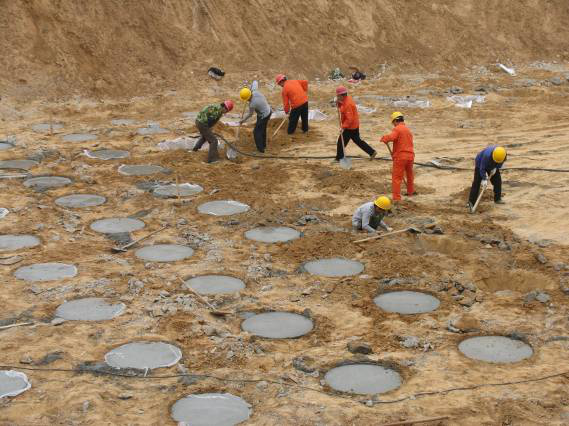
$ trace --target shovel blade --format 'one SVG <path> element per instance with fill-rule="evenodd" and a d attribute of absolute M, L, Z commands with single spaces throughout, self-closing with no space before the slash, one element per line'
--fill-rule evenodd
<path fill-rule="evenodd" d="M 350 170 L 351 168 L 351 160 L 345 157 L 341 159 L 339 163 L 340 163 L 340 167 L 341 167 L 346 170 Z"/>
<path fill-rule="evenodd" d="M 229 147 L 228 147 L 226 151 L 226 155 L 227 159 L 231 160 L 235 160 L 237 157 L 237 153 L 233 148 Z"/>

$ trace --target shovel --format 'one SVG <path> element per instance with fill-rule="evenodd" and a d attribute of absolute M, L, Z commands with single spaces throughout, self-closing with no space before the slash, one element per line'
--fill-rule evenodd
<path fill-rule="evenodd" d="M 378 239 L 388 236 L 390 236 L 403 233 L 408 232 L 412 234 L 419 234 L 423 232 L 418 229 L 413 227 L 409 227 L 404 229 L 387 233 L 386 234 L 382 234 L 367 238 L 354 241 L 354 243 L 358 244 L 360 243 Z"/>
<path fill-rule="evenodd" d="M 168 227 L 168 224 L 158 230 L 154 231 L 147 235 L 139 239 L 132 242 L 121 247 L 114 247 L 110 250 L 115 253 L 122 252 L 126 252 L 129 248 L 142 241 L 162 231 Z"/>
<path fill-rule="evenodd" d="M 470 213 L 473 214 L 474 214 L 480 202 L 486 188 L 487 187 L 482 187 L 482 190 L 481 188 L 480 193 L 473 207 L 471 208 Z"/>
<path fill-rule="evenodd" d="M 235 160 L 237 157 L 237 153 L 231 146 L 227 145 L 226 150 L 226 158 L 229 160 Z M 242 125 L 241 121 L 243 120 L 244 115 L 247 104 L 245 103 L 242 111 L 239 125 L 236 131 L 236 142 L 238 145 L 240 141 L 239 137 L 240 131 Z"/>
<path fill-rule="evenodd" d="M 282 121 L 277 128 L 273 134 L 271 138 L 272 139 L 274 138 L 284 124 L 288 117 L 286 116 L 285 116 Z"/>
<path fill-rule="evenodd" d="M 342 157 L 339 162 L 341 167 L 346 170 L 350 170 L 351 168 L 351 159 L 347 158 L 345 155 L 345 143 L 343 135 L 343 130 L 341 127 L 341 119 L 340 112 L 339 108 L 337 108 L 338 118 L 340 126 L 340 133 L 339 137 L 341 138 Z"/>

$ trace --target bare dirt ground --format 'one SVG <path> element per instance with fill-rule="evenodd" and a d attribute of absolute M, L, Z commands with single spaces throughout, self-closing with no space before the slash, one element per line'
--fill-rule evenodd
<path fill-rule="evenodd" d="M 377 139 L 390 128 L 387 119 L 392 110 L 402 109 L 414 134 L 418 162 L 436 161 L 470 170 L 450 171 L 416 167 L 417 197 L 405 200 L 386 221 L 394 228 L 437 222 L 444 235 L 399 236 L 358 246 L 351 242 L 361 236 L 350 232 L 350 213 L 363 202 L 390 191 L 390 162 L 357 160 L 349 172 L 326 160 L 263 160 L 244 157 L 207 166 L 204 152 L 160 151 L 158 142 L 196 132 L 184 112 L 195 112 L 208 103 L 235 96 L 246 75 L 229 76 L 221 82 L 195 78 L 194 89 L 123 100 L 78 98 L 53 103 L 5 98 L 1 104 L 0 136 L 16 135 L 16 148 L 0 153 L 0 159 L 22 159 L 42 150 L 44 158 L 31 172 L 72 177 L 73 185 L 41 193 L 25 188 L 20 179 L 1 179 L 0 205 L 11 211 L 0 223 L 1 234 L 31 233 L 42 238 L 42 246 L 1 256 L 22 255 L 21 263 L 1 266 L 2 325 L 30 320 L 36 325 L 0 330 L 0 364 L 15 366 L 28 375 L 33 387 L 22 395 L 0 401 L 0 425 L 30 425 L 170 424 L 170 405 L 187 394 L 211 391 L 238 394 L 252 405 L 251 425 L 375 425 L 407 419 L 446 416 L 450 419 L 430 424 L 448 425 L 569 425 L 569 399 L 566 376 L 503 386 L 484 385 L 540 378 L 564 372 L 569 347 L 567 296 L 562 290 L 569 286 L 567 191 L 569 174 L 538 171 L 504 171 L 505 206 L 494 206 L 488 193 L 476 215 L 467 214 L 465 206 L 475 154 L 488 144 L 499 143 L 509 148 L 507 167 L 567 168 L 569 153 L 566 147 L 569 124 L 567 64 L 518 66 L 516 78 L 488 66 L 442 74 L 407 74 L 401 69 L 387 70 L 381 78 L 348 88 L 363 106 L 378 108 L 373 114 L 361 114 L 361 131 L 382 156 L 387 152 Z M 83 362 L 101 362 L 108 350 L 132 340 L 160 340 L 176 344 L 184 352 L 181 364 L 192 374 L 220 378 L 153 378 L 187 371 L 180 367 L 156 370 L 146 378 L 124 378 L 60 371 L 27 371 L 22 368 L 74 369 Z M 357 358 L 345 348 L 355 337 L 370 344 L 374 353 L 365 359 L 396 364 L 405 381 L 399 389 L 376 397 L 353 396 L 334 392 L 320 381 L 331 366 Z M 112 241 L 88 229 L 94 219 L 138 214 L 147 226 L 132 236 L 136 239 L 168 223 L 170 228 L 147 242 L 187 243 L 197 250 L 191 259 L 170 264 L 146 264 L 129 253 L 111 254 Z M 334 110 L 329 103 L 337 83 L 310 81 L 311 108 L 319 108 L 331 118 L 313 123 L 309 134 L 287 137 L 283 131 L 269 143 L 268 153 L 287 155 L 334 155 L 337 130 Z M 465 336 L 514 333 L 523 338 L 535 349 L 532 358 L 513 365 L 495 365 L 467 360 L 456 348 Z M 316 329 L 306 337 L 290 340 L 257 339 L 240 330 L 241 312 L 284 310 L 312 315 Z M 248 287 L 237 296 L 209 299 L 219 307 L 237 314 L 217 319 L 180 285 L 179 277 L 222 272 L 243 279 Z M 103 322 L 69 322 L 50 326 L 56 307 L 65 300 L 96 295 L 127 304 L 127 311 L 115 320 Z M 422 290 L 437 296 L 443 303 L 434 313 L 404 317 L 379 311 L 372 300 L 380 291 L 399 288 Z M 338 255 L 363 262 L 365 273 L 350 279 L 317 278 L 297 270 L 304 261 Z M 30 284 L 13 278 L 13 271 L 22 265 L 53 261 L 75 263 L 80 273 L 67 281 Z M 152 180 L 174 182 L 177 173 L 180 181 L 201 184 L 205 190 L 180 206 L 147 193 L 136 183 Z M 264 245 L 245 240 L 243 232 L 259 224 L 286 224 L 304 232 L 303 237 L 288 244 Z M 214 218 L 197 213 L 199 203 L 230 198 L 251 205 L 250 212 L 230 218 Z M 96 208 L 67 210 L 53 203 L 61 195 L 84 192 L 105 195 L 107 203 Z M 459 86 L 469 95 L 482 86 L 487 90 L 485 102 L 466 110 L 447 102 L 445 90 Z M 127 178 L 116 171 L 121 164 L 159 164 L 171 170 L 172 174 Z M 114 118 L 131 118 L 142 124 L 153 120 L 171 132 L 165 135 L 139 136 L 133 126 L 111 126 Z M 431 101 L 431 108 L 399 108 L 364 95 L 413 96 Z M 98 161 L 82 156 L 83 149 L 112 148 L 131 151 L 127 160 Z M 52 120 L 66 125 L 52 135 L 32 132 L 31 125 Z M 76 132 L 96 133 L 99 139 L 89 142 L 63 142 L 62 135 Z M 279 106 L 279 94 L 267 77 L 260 84 L 274 107 Z M 243 130 L 239 148 L 253 151 L 250 125 Z M 308 374 L 293 367 L 293 359 L 301 356 L 316 373 Z M 45 366 L 29 365 L 56 351 L 61 357 Z M 548 294 L 545 304 L 525 296 L 534 289 Z M 418 337 L 418 347 L 405 348 L 401 341 L 410 336 Z M 218 131 L 234 141 L 234 129 L 220 124 Z M 318 219 L 303 226 L 297 221 L 307 214 Z M 347 153 L 361 155 L 351 144 Z M 549 81 L 559 75 L 560 86 Z"/>

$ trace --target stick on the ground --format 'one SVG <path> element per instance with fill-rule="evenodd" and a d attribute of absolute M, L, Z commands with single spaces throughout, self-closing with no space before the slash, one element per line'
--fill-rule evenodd
<path fill-rule="evenodd" d="M 35 323 L 31 322 L 26 322 L 22 323 L 17 323 L 4 326 L 1 326 L 0 329 L 1 330 L 12 328 L 14 327 L 25 326 L 33 325 Z"/>
<path fill-rule="evenodd" d="M 272 136 L 272 138 L 274 138 L 281 128 L 285 122 L 287 118 L 287 116 L 285 116 L 280 124 L 275 131 Z"/>
<path fill-rule="evenodd" d="M 185 290 L 186 289 L 196 297 L 200 302 L 204 304 L 210 309 L 212 314 L 221 316 L 230 314 L 230 312 L 220 311 L 219 311 L 201 295 L 196 291 L 189 286 L 184 285 Z M 185 283 L 181 277 L 178 277 L 182 284 L 186 284 Z"/>
<path fill-rule="evenodd" d="M 437 421 L 449 419 L 449 416 L 440 416 L 442 417 L 423 418 L 425 419 L 410 420 L 395 422 L 382 424 L 379 426 L 399 426 L 417 424 Z"/>
<path fill-rule="evenodd" d="M 356 243 L 360 243 L 378 239 L 388 236 L 389 236 L 406 232 L 410 232 L 414 234 L 421 233 L 418 229 L 411 227 L 403 229 L 383 234 L 381 234 L 377 235 L 363 239 L 357 240 L 353 242 Z"/>
<path fill-rule="evenodd" d="M 112 250 L 114 252 L 123 252 L 127 250 L 127 249 L 144 240 L 162 231 L 168 227 L 168 225 L 166 225 L 161 228 L 155 231 L 154 231 L 147 235 L 139 239 L 132 242 L 121 247 L 113 247 Z"/>

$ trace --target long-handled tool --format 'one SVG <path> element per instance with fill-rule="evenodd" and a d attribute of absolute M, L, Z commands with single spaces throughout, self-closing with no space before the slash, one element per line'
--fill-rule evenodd
<path fill-rule="evenodd" d="M 240 130 L 242 126 L 242 122 L 245 112 L 246 106 L 247 108 L 247 103 L 245 102 L 242 110 L 240 119 L 239 124 L 236 131 L 236 144 L 239 144 L 240 140 L 239 137 L 240 133 Z M 230 145 L 226 146 L 226 158 L 230 160 L 235 160 L 237 157 L 237 153 Z"/>
<path fill-rule="evenodd" d="M 284 124 L 288 117 L 286 116 L 285 116 L 282 121 L 277 128 L 273 134 L 271 138 L 271 139 L 274 138 Z"/>
<path fill-rule="evenodd" d="M 403 233 L 408 232 L 412 234 L 418 234 L 423 233 L 418 229 L 413 227 L 409 227 L 404 229 L 387 233 L 386 234 L 382 234 L 367 238 L 354 241 L 357 244 L 365 242 L 382 238 L 388 236 L 390 236 Z"/>
<path fill-rule="evenodd" d="M 386 143 L 386 146 L 389 152 L 392 159 L 393 161 L 393 153 L 391 148 L 388 143 L 387 145 Z M 405 176 L 403 176 L 403 181 L 406 186 L 407 186 L 407 182 Z"/>
<path fill-rule="evenodd" d="M 113 247 L 111 250 L 116 253 L 119 252 L 126 252 L 129 248 L 142 241 L 162 231 L 168 227 L 168 225 L 166 225 L 161 228 L 139 239 L 132 242 L 121 247 Z"/>
<path fill-rule="evenodd" d="M 471 208 L 470 213 L 473 214 L 474 214 L 480 202 L 485 190 L 486 190 L 487 186 L 482 186 L 480 193 L 473 207 Z"/>
<path fill-rule="evenodd" d="M 340 129 L 340 134 L 339 136 L 341 140 L 341 153 L 342 157 L 339 161 L 341 167 L 346 170 L 350 170 L 351 168 L 351 159 L 347 158 L 345 155 L 345 141 L 343 135 L 343 130 L 341 126 L 341 117 L 339 108 L 337 108 L 337 112 L 339 125 Z"/>

